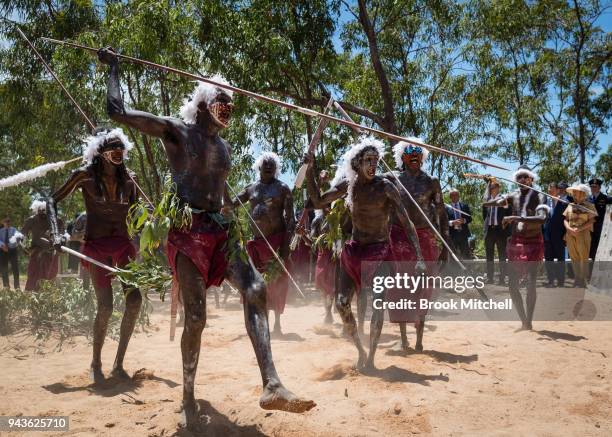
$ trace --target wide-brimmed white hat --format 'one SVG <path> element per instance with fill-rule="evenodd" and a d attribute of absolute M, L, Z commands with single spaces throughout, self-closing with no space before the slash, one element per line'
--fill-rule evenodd
<path fill-rule="evenodd" d="M 585 184 L 573 184 L 573 185 L 567 188 L 566 191 L 570 193 L 570 194 L 577 191 L 583 192 L 588 195 L 591 193 L 590 187 Z"/>

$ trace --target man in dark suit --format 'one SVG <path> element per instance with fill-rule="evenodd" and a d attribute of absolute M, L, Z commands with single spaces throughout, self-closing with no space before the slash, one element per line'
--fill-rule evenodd
<path fill-rule="evenodd" d="M 4 288 L 10 288 L 9 281 L 9 262 L 13 275 L 14 288 L 19 291 L 20 287 L 20 280 L 18 256 L 18 246 L 20 241 L 24 236 L 11 226 L 10 218 L 6 217 L 2 222 L 3 227 L 0 230 L 0 271 L 2 275 L 3 285 Z"/>
<path fill-rule="evenodd" d="M 551 209 L 548 214 L 548 218 L 544 225 L 544 237 L 548 244 L 545 243 L 545 258 L 547 262 L 547 273 L 549 273 L 547 286 L 553 286 L 556 279 L 558 287 L 563 287 L 566 273 L 565 264 L 565 246 L 564 237 L 566 230 L 564 224 L 564 212 L 568 204 L 548 197 L 549 206 Z M 556 185 L 557 197 L 564 200 L 569 201 L 573 200 L 567 195 L 566 190 L 569 184 L 561 182 Z"/>
<path fill-rule="evenodd" d="M 484 239 L 487 264 L 487 283 L 494 284 L 494 275 L 495 267 L 494 265 L 495 251 L 496 246 L 500 265 L 499 285 L 504 285 L 506 272 L 505 266 L 506 260 L 506 245 L 509 235 L 510 227 L 502 228 L 502 221 L 505 216 L 510 215 L 510 208 L 496 207 L 482 207 L 482 211 L 484 227 Z M 499 181 L 489 181 L 484 200 L 487 201 L 498 200 L 500 189 Z"/>
<path fill-rule="evenodd" d="M 454 189 L 449 192 L 451 203 L 450 205 L 446 205 L 446 209 L 449 222 L 449 235 L 459 257 L 466 259 L 471 259 L 472 255 L 469 246 L 468 241 L 471 234 L 468 226 L 472 219 L 470 209 L 468 205 L 459 201 L 459 194 L 458 190 Z"/>
<path fill-rule="evenodd" d="M 594 204 L 597 211 L 598 215 L 594 224 L 593 229 L 589 257 L 594 260 L 596 256 L 605 216 L 606 206 L 612 203 L 612 198 L 601 192 L 601 186 L 603 183 L 602 179 L 594 178 L 589 181 L 592 195 L 588 199 Z"/>

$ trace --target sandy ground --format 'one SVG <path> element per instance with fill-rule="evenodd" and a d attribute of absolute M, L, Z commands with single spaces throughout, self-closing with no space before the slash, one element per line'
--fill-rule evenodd
<path fill-rule="evenodd" d="M 384 324 L 382 344 L 376 359 L 377 371 L 364 376 L 351 369 L 357 350 L 342 336 L 336 313 L 334 326 L 322 326 L 323 310 L 317 299 L 305 306 L 289 305 L 283 318 L 285 337 L 273 339 L 273 352 L 279 373 L 288 389 L 317 401 L 317 407 L 303 415 L 265 411 L 259 408 L 260 378 L 253 351 L 245 331 L 241 307 L 237 298 L 231 298 L 225 308 L 215 309 L 211 300 L 196 383 L 196 395 L 203 410 L 209 436 L 249 435 L 294 436 L 447 435 L 480 435 L 495 436 L 612 435 L 612 333 L 612 322 L 536 322 L 536 332 L 516 332 L 517 322 L 431 322 L 425 331 L 425 353 L 397 354 L 389 347 L 399 338 L 397 325 Z M 109 381 L 102 389 L 91 388 L 86 374 L 92 348 L 86 338 L 74 338 L 58 349 L 57 341 L 40 342 L 23 334 L 0 338 L 0 415 L 70 415 L 70 431 L 54 435 L 185 436 L 193 435 L 177 427 L 182 388 L 179 328 L 175 342 L 169 342 L 169 304 L 157 302 L 149 330 L 134 334 L 126 359 L 126 369 L 132 373 L 144 368 L 132 384 Z M 103 351 L 104 372 L 110 371 L 117 343 L 108 339 Z M 414 331 L 410 328 L 410 342 L 414 342 Z"/>

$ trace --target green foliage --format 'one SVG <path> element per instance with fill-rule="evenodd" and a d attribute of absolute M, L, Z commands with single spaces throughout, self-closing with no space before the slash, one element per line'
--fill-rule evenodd
<path fill-rule="evenodd" d="M 4 335 L 24 328 L 40 338 L 46 338 L 57 335 L 61 341 L 73 336 L 82 335 L 91 336 L 97 307 L 94 291 L 84 289 L 80 280 L 70 280 L 57 285 L 51 281 L 42 281 L 39 291 L 32 293 L 6 289 L 0 290 L 0 334 Z M 123 290 L 118 286 L 114 291 L 114 309 L 109 324 L 109 335 L 117 340 L 125 301 Z M 149 326 L 149 316 L 152 310 L 150 303 L 144 299 L 137 323 L 142 328 Z"/>
<path fill-rule="evenodd" d="M 237 86 L 319 110 L 326 102 L 321 83 L 343 102 L 355 121 L 377 127 L 394 127 L 396 133 L 419 136 L 437 147 L 482 158 L 494 156 L 503 160 L 538 165 L 556 157 L 572 178 L 585 172 L 585 163 L 599 149 L 598 139 L 610 125 L 610 34 L 599 27 L 607 7 L 598 0 L 581 0 L 577 2 L 501 0 L 438 1 L 414 0 L 369 0 L 362 2 L 373 29 L 366 29 L 357 1 L 319 0 L 247 0 L 190 0 L 181 2 L 150 0 L 110 1 L 0 1 L 2 15 L 24 21 L 23 28 L 95 124 L 108 124 L 105 106 L 107 67 L 99 64 L 91 53 L 39 42 L 40 35 L 73 40 L 95 47 L 110 45 L 122 53 L 201 74 L 220 73 Z M 89 128 L 8 22 L 0 21 L 5 44 L 0 47 L 0 148 L 0 177 L 47 162 L 69 159 L 81 153 L 81 143 Z M 231 185 L 238 186 L 252 177 L 250 166 L 259 150 L 273 150 L 283 157 L 283 171 L 293 173 L 301 165 L 300 155 L 319 121 L 237 95 L 230 127 L 222 133 L 232 147 Z M 121 61 L 121 80 L 126 106 L 166 116 L 176 116 L 184 99 L 192 92 L 195 84 L 175 75 Z M 125 129 L 135 146 L 129 165 L 156 204 L 165 194 L 163 177 L 169 166 L 159 140 Z M 66 179 L 67 170 L 0 193 L 0 201 L 16 223 L 25 218 L 32 197 L 50 194 Z M 316 152 L 318 169 L 335 164 L 353 139 L 350 130 L 330 123 Z M 477 169 L 467 162 L 433 153 L 425 167 L 445 185 L 464 183 L 457 175 Z M 65 213 L 71 215 L 84 209 L 79 195 L 61 202 Z M 144 231 L 146 246 L 160 237 L 150 228 Z M 385 75 L 388 89 L 382 86 L 379 69 Z"/>
<path fill-rule="evenodd" d="M 607 151 L 601 155 L 597 163 L 594 176 L 601 178 L 605 184 L 609 184 L 612 180 L 612 146 L 609 144 Z"/>
<path fill-rule="evenodd" d="M 172 280 L 172 276 L 168 267 L 165 263 L 163 257 L 158 254 L 152 254 L 130 262 L 129 264 L 122 269 L 116 275 L 119 280 L 128 286 L 133 288 L 130 292 L 138 288 L 147 301 L 148 299 L 148 293 L 151 292 L 159 293 L 160 300 L 164 302 L 166 292 L 171 286 Z"/>
<path fill-rule="evenodd" d="M 314 243 L 314 247 L 323 247 L 331 251 L 334 259 L 339 255 L 338 251 L 338 247 L 343 247 L 345 242 L 351 236 L 347 236 L 343 231 L 342 226 L 346 221 L 349 211 L 345 203 L 345 199 L 341 198 L 332 203 L 329 213 L 326 215 L 325 220 L 327 224 L 327 231 L 318 236 Z"/>
<path fill-rule="evenodd" d="M 171 228 L 180 229 L 190 229 L 192 224 L 192 212 L 190 206 L 181 202 L 176 193 L 176 185 L 171 181 L 171 177 L 168 173 L 164 179 L 164 189 L 162 193 L 160 201 L 151 212 L 150 206 L 142 199 L 130 208 L 127 219 L 129 233 L 132 239 L 139 234 L 140 236 L 140 253 L 142 257 L 154 256 L 156 251 L 161 247 L 167 238 L 168 232 Z"/>

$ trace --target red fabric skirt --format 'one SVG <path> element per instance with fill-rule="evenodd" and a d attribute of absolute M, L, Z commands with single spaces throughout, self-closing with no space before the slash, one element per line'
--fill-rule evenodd
<path fill-rule="evenodd" d="M 128 264 L 130 260 L 136 258 L 136 249 L 129 238 L 118 236 L 89 240 L 85 241 L 81 248 L 81 253 L 87 256 L 107 265 L 121 268 Z M 112 273 L 82 259 L 81 263 L 83 267 L 88 269 L 94 285 L 100 288 L 110 288 Z"/>
<path fill-rule="evenodd" d="M 541 234 L 530 238 L 526 238 L 519 235 L 513 235 L 507 245 L 507 257 L 510 262 L 538 262 L 543 260 L 544 254 L 544 245 L 543 236 Z"/>
<path fill-rule="evenodd" d="M 406 298 L 415 303 L 417 309 L 413 310 L 389 310 L 389 317 L 392 322 L 417 322 L 427 314 L 427 310 L 419 308 L 420 299 L 424 299 L 431 300 L 433 289 L 429 288 L 421 288 L 413 293 L 403 289 L 389 289 L 387 292 L 387 301 L 394 302 L 399 302 L 402 298 Z M 401 226 L 394 224 L 391 229 L 390 236 L 391 244 L 395 259 L 398 263 L 398 271 L 403 274 L 405 271 L 410 274 L 414 272 L 414 266 L 412 263 L 416 262 L 416 252 L 413 245 L 408 239 L 406 233 Z M 427 264 L 427 273 L 430 275 L 436 274 L 437 270 L 434 263 L 438 260 L 439 254 L 439 250 L 434 232 L 429 228 L 421 228 L 416 230 L 422 255 L 424 260 Z M 410 263 L 410 265 L 405 265 L 402 263 Z"/>
<path fill-rule="evenodd" d="M 336 263 L 333 259 L 331 250 L 321 248 L 318 252 L 315 274 L 315 284 L 318 289 L 324 292 L 325 295 L 333 297 L 335 293 Z"/>
<path fill-rule="evenodd" d="M 347 273 L 353 280 L 356 287 L 356 292 L 359 293 L 362 286 L 362 268 L 367 269 L 363 273 L 364 278 L 368 284 L 371 282 L 376 271 L 382 262 L 395 260 L 388 242 L 375 243 L 365 245 L 353 240 L 349 240 L 342 249 L 340 263 Z M 367 263 L 363 266 L 362 267 L 362 263 Z"/>
<path fill-rule="evenodd" d="M 176 266 L 176 258 L 179 252 L 190 259 L 194 264 L 204 279 L 207 288 L 211 286 L 220 286 L 224 279 L 228 263 L 225 245 L 228 239 L 228 232 L 215 223 L 211 223 L 206 214 L 193 214 L 191 230 L 181 230 L 173 229 L 169 232 L 167 249 L 168 259 L 174 279 L 178 281 Z"/>
<path fill-rule="evenodd" d="M 25 287 L 25 291 L 30 291 L 37 290 L 41 280 L 51 280 L 55 279 L 58 273 L 59 255 L 53 250 L 38 248 L 33 248 L 30 255 L 27 271 L 27 281 Z"/>
<path fill-rule="evenodd" d="M 288 291 L 288 275 L 282 270 L 276 278 L 266 285 L 267 308 L 279 313 L 283 313 L 285 307 Z M 261 273 L 265 272 L 268 266 L 271 261 L 276 261 L 276 258 L 263 238 L 257 238 L 247 242 L 247 251 L 257 270 Z M 279 249 L 288 237 L 287 231 L 276 234 L 266 238 L 274 250 L 278 253 Z"/>
<path fill-rule="evenodd" d="M 543 237 L 540 233 L 537 237 L 526 238 L 519 235 L 513 235 L 507 245 L 507 256 L 508 260 L 509 274 L 518 275 L 520 281 L 527 273 L 528 263 L 532 262 L 534 263 L 542 261 L 544 256 L 544 244 Z"/>
<path fill-rule="evenodd" d="M 303 282 L 308 282 L 308 278 L 310 267 L 311 248 L 305 242 L 301 238 L 295 250 L 291 253 L 289 265 L 291 274 L 298 280 L 298 278 Z"/>

